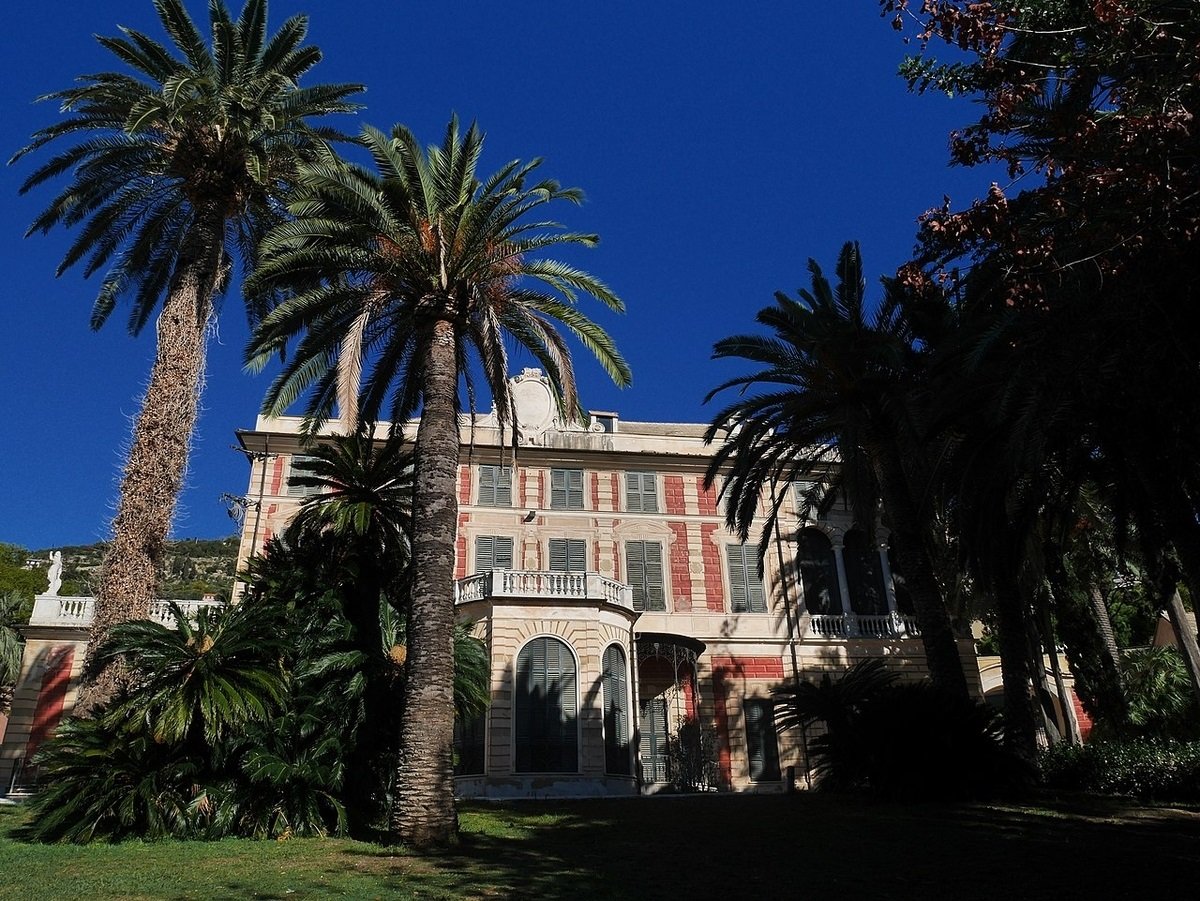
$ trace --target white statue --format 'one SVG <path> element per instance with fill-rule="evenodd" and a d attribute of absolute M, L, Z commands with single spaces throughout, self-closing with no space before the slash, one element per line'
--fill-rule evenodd
<path fill-rule="evenodd" d="M 49 596 L 57 596 L 62 584 L 62 572 L 63 566 L 62 553 L 59 549 L 51 553 L 50 558 L 50 565 L 47 574 L 49 584 L 46 594 Z"/>

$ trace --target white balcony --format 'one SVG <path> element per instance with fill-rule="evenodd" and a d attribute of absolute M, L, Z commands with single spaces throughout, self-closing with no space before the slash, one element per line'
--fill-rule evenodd
<path fill-rule="evenodd" d="M 95 599 L 90 597 L 39 596 L 35 598 L 34 606 L 29 622 L 29 626 L 55 626 L 73 628 L 87 628 L 93 623 Z M 169 606 L 170 601 L 160 600 L 152 602 L 149 618 L 170 627 L 174 622 Z M 200 608 L 224 606 L 222 601 L 180 600 L 175 602 L 186 616 L 193 617 Z"/>
<path fill-rule="evenodd" d="M 486 599 L 506 598 L 566 601 L 589 601 L 607 604 L 633 611 L 632 588 L 595 572 L 572 573 L 541 571 L 493 570 L 472 575 L 455 583 L 455 604 L 463 604 Z"/>
<path fill-rule="evenodd" d="M 915 617 L 898 613 L 880 615 L 863 615 L 855 614 L 833 615 L 814 615 L 810 617 L 809 632 L 812 637 L 834 639 L 858 638 L 875 639 L 904 638 L 915 638 L 920 636 L 920 629 Z"/>

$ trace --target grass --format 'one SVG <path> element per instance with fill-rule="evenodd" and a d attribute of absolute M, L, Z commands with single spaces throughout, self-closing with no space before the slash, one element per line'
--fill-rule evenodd
<path fill-rule="evenodd" d="M 1145 897 L 1156 889 L 1194 887 L 1200 868 L 1200 812 L 1088 799 L 1020 805 L 887 805 L 830 796 L 803 794 L 789 797 L 735 796 L 465 805 L 462 811 L 462 846 L 455 853 L 421 859 L 384 846 L 346 840 L 319 840 L 126 843 L 80 847 L 26 844 L 17 836 L 27 814 L 17 807 L 0 807 L 0 898 L 232 899 L 237 898 L 487 898 L 602 899 L 676 897 L 691 899 L 776 897 L 833 898 L 1002 898 Z"/>

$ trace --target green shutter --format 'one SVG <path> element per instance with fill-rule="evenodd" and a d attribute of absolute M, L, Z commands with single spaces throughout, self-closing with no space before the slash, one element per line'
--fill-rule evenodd
<path fill-rule="evenodd" d="M 606 772 L 618 775 L 629 775 L 631 771 L 631 761 L 629 743 L 628 700 L 628 686 L 625 655 L 621 648 L 611 644 L 603 653 L 604 738 L 605 742 Z"/>
<path fill-rule="evenodd" d="M 657 477 L 655 472 L 629 471 L 626 474 L 626 508 L 628 512 L 658 512 L 657 495 Z"/>
<path fill-rule="evenodd" d="M 745 698 L 743 702 L 743 713 L 746 731 L 750 781 L 771 781 L 780 779 L 779 769 L 778 751 L 772 704 L 769 700 Z"/>
<path fill-rule="evenodd" d="M 666 611 L 662 556 L 662 546 L 659 542 L 639 541 L 627 541 L 625 545 L 626 567 L 626 581 L 632 589 L 634 610 Z"/>
<path fill-rule="evenodd" d="M 515 767 L 518 772 L 576 772 L 578 767 L 577 714 L 577 683 L 574 658 L 568 646 L 560 640 L 543 636 L 529 642 L 518 657 L 515 712 L 516 726 L 516 756 Z"/>
<path fill-rule="evenodd" d="M 484 572 L 494 569 L 513 569 L 513 554 L 514 542 L 511 536 L 477 536 L 475 544 L 475 572 Z"/>
<path fill-rule="evenodd" d="M 763 584 L 758 572 L 757 554 L 749 545 L 727 545 L 727 559 L 729 574 L 732 612 L 766 613 L 765 593 Z"/>
<path fill-rule="evenodd" d="M 582 469 L 551 469 L 551 509 L 584 509 L 584 474 Z"/>
<path fill-rule="evenodd" d="M 586 572 L 586 541 L 582 539 L 574 539 L 558 538 L 549 540 L 550 570 L 556 572 Z"/>
<path fill-rule="evenodd" d="M 489 465 L 480 465 L 479 475 L 478 504 L 484 506 L 496 506 L 507 507 L 512 505 L 512 471 L 509 466 Z"/>

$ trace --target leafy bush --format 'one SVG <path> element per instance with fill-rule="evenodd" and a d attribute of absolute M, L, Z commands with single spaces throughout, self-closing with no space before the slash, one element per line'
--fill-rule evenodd
<path fill-rule="evenodd" d="M 806 743 L 820 789 L 865 790 L 879 797 L 901 800 L 982 798 L 1015 791 L 1029 783 L 1033 774 L 1002 746 L 999 718 L 987 705 L 940 691 L 928 682 L 897 684 L 896 674 L 887 671 L 882 660 L 875 659 L 854 665 L 839 681 L 825 675 L 820 684 L 804 683 L 781 693 L 777 700 L 779 728 L 823 724 L 824 731 Z"/>
<path fill-rule="evenodd" d="M 1149 741 L 1094 742 L 1081 746 L 1057 745 L 1043 752 L 1041 759 L 1042 778 L 1046 787 L 1061 790 L 1132 796 L 1148 800 L 1200 801 L 1200 742 Z"/>

